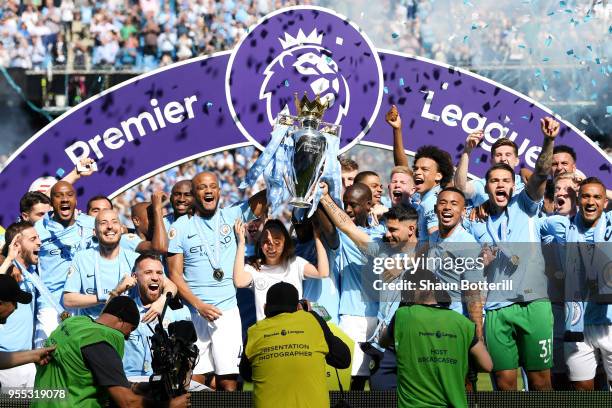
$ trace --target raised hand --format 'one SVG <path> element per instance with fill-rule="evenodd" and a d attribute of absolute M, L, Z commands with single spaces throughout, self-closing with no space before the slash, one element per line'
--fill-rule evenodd
<path fill-rule="evenodd" d="M 234 228 L 237 241 L 238 245 L 242 244 L 243 246 L 246 242 L 246 226 L 240 218 L 238 218 L 235 222 Z"/>
<path fill-rule="evenodd" d="M 470 133 L 466 139 L 465 143 L 464 152 L 469 154 L 476 146 L 480 143 L 484 136 L 484 131 L 482 130 L 477 130 L 477 131 Z"/>
<path fill-rule="evenodd" d="M 548 138 L 553 139 L 559 134 L 560 127 L 560 123 L 551 117 L 546 117 L 540 120 L 542 133 Z"/>
<path fill-rule="evenodd" d="M 396 105 L 393 105 L 387 113 L 385 117 L 386 122 L 393 128 L 396 129 L 400 129 L 401 127 L 401 118 L 399 115 L 398 109 L 397 109 Z"/>

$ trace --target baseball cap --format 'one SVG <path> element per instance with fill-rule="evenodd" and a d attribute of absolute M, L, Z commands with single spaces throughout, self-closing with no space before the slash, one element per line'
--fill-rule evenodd
<path fill-rule="evenodd" d="M 297 305 L 299 301 L 299 296 L 298 291 L 292 284 L 285 282 L 278 282 L 270 287 L 266 295 L 265 316 L 270 317 L 280 313 L 291 312 L 295 312 L 297 309 Z"/>
<path fill-rule="evenodd" d="M 2 274 L 0 277 L 0 301 L 6 301 L 17 302 L 23 304 L 29 304 L 32 300 L 32 294 L 21 290 L 18 284 L 14 278 L 8 275 Z"/>
<path fill-rule="evenodd" d="M 104 309 L 102 313 L 110 314 L 119 318 L 125 322 L 133 325 L 138 326 L 140 319 L 140 315 L 137 307 L 134 301 L 130 298 L 126 296 L 119 296 L 111 299 L 108 303 Z"/>

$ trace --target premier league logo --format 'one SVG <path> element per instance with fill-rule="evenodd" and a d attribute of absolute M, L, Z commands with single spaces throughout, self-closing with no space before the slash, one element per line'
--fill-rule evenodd
<path fill-rule="evenodd" d="M 277 116 L 286 105 L 292 107 L 294 94 L 307 94 L 312 101 L 318 95 L 322 101 L 328 101 L 328 107 L 324 121 L 343 126 L 340 144 L 343 152 L 359 140 L 369 129 L 377 115 L 381 103 L 383 91 L 382 69 L 378 55 L 370 41 L 354 23 L 330 10 L 316 7 L 291 7 L 268 15 L 244 37 L 231 55 L 226 74 L 226 93 L 229 107 L 238 127 L 246 137 L 260 146 L 267 142 L 268 134 L 261 134 L 262 123 L 268 123 L 271 129 Z"/>

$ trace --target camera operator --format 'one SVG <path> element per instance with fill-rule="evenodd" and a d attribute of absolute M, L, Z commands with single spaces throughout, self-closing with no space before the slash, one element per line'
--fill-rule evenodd
<path fill-rule="evenodd" d="M 134 393 L 138 386 L 131 386 L 125 376 L 121 359 L 124 349 L 124 341 L 139 324 L 140 316 L 135 302 L 126 296 L 118 296 L 111 299 L 98 319 L 94 320 L 87 316 L 76 316 L 63 321 L 47 340 L 47 344 L 57 346 L 50 363 L 39 369 L 36 376 L 35 388 L 40 390 L 63 389 L 67 391 L 67 399 L 43 400 L 34 400 L 32 407 L 87 407 L 105 406 L 109 395 L 119 407 L 137 407 L 160 406 L 180 407 L 189 406 L 189 394 L 185 394 L 168 402 L 158 402 Z"/>
<path fill-rule="evenodd" d="M 136 259 L 134 276 L 136 280 L 136 289 L 133 293 L 133 297 L 139 310 L 142 322 L 151 317 L 153 312 L 150 306 L 161 297 L 164 289 L 165 278 L 163 266 L 159 256 L 153 252 L 145 252 Z M 128 378 L 132 377 L 149 376 L 153 374 L 152 367 L 152 358 L 147 339 L 152 335 L 152 330 L 143 323 L 130 335 L 125 347 L 123 362 L 125 372 Z M 168 323 L 181 320 L 191 320 L 191 314 L 185 306 L 177 310 L 167 309 L 164 318 L 163 325 L 166 330 Z"/>
<path fill-rule="evenodd" d="M 265 318 L 249 328 L 247 341 L 240 365 L 240 374 L 245 380 L 254 382 L 254 407 L 276 407 L 329 406 L 329 395 L 326 380 L 326 362 L 334 367 L 342 369 L 349 367 L 351 358 L 349 347 L 340 339 L 332 334 L 324 320 L 315 313 L 301 310 L 297 289 L 289 283 L 280 282 L 271 286 L 267 293 L 264 308 Z"/>

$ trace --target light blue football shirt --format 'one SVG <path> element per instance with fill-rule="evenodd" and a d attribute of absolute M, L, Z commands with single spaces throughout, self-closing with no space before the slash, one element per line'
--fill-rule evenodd
<path fill-rule="evenodd" d="M 191 291 L 204 302 L 215 306 L 222 310 L 229 310 L 237 306 L 236 293 L 232 278 L 234 261 L 236 255 L 237 247 L 233 226 L 237 218 L 242 218 L 245 223 L 255 218 L 247 200 L 234 206 L 218 209 L 213 217 L 207 218 L 195 215 L 191 217 L 180 217 L 171 227 L 169 231 L 169 253 L 182 253 L 184 258 L 184 277 Z M 219 267 L 223 270 L 224 275 L 220 282 L 213 277 L 213 267 L 208 255 L 215 257 L 217 247 Z M 200 236 L 201 230 L 205 234 L 203 240 Z M 208 253 L 203 249 L 208 245 Z M 217 262 L 213 259 L 213 263 Z"/>
<path fill-rule="evenodd" d="M 65 285 L 64 292 L 98 295 L 100 300 L 108 299 L 109 294 L 117 285 L 122 280 L 124 275 L 131 275 L 133 271 L 135 260 L 140 255 L 136 252 L 120 249 L 118 256 L 112 260 L 105 259 L 100 256 L 97 248 L 91 248 L 84 251 L 78 252 L 69 268 L 67 280 Z M 105 306 L 104 302 L 91 307 L 79 309 L 75 314 L 89 316 L 93 319 L 97 319 Z M 100 289 L 96 284 L 100 283 Z"/>
<path fill-rule="evenodd" d="M 541 234 L 537 224 L 537 213 L 540 202 L 532 201 L 525 188 L 521 193 L 512 197 L 505 211 L 495 217 L 488 217 L 486 222 L 472 221 L 467 223 L 467 230 L 476 238 L 477 242 L 491 244 L 501 248 L 496 259 L 485 269 L 486 278 L 489 283 L 501 283 L 512 281 L 512 290 L 489 290 L 485 309 L 490 310 L 501 308 L 517 302 L 527 302 L 547 297 L 547 280 L 541 246 Z M 518 266 L 514 265 L 510 262 L 513 256 L 518 257 Z"/>
<path fill-rule="evenodd" d="M 435 211 L 435 206 L 437 202 L 437 197 L 442 188 L 438 184 L 424 194 L 416 208 L 418 215 L 418 236 L 419 242 L 425 242 L 429 240 L 429 235 L 428 230 L 438 226 L 438 220 Z"/>
<path fill-rule="evenodd" d="M 39 271 L 41 278 L 56 302 L 60 302 L 66 280 L 69 267 L 76 253 L 96 245 L 92 239 L 95 226 L 95 219 L 83 213 L 77 215 L 75 223 L 66 228 L 59 223 L 53 220 L 53 213 L 49 212 L 40 220 L 36 222 L 35 227 L 42 243 L 39 254 Z M 38 308 L 52 307 L 42 295 L 38 299 Z"/>

